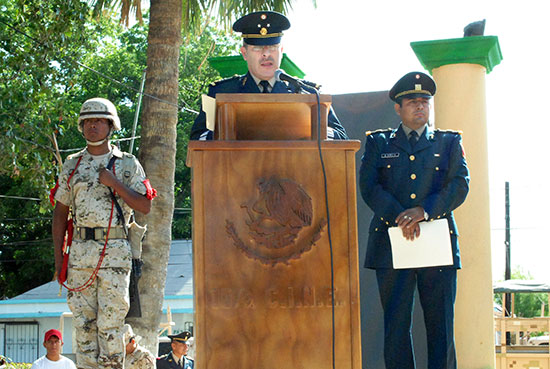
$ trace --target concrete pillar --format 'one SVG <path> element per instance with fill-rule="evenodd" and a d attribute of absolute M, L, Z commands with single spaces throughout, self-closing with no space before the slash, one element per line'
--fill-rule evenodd
<path fill-rule="evenodd" d="M 485 76 L 502 58 L 497 36 L 476 36 L 467 38 L 418 42 L 411 43 L 412 48 L 425 68 L 431 72 L 437 84 L 437 89 L 434 101 L 435 109 L 435 127 L 441 129 L 450 129 L 463 131 L 463 142 L 471 178 L 469 195 L 464 204 L 455 211 L 459 232 L 462 266 L 458 274 L 458 288 L 455 309 L 455 336 L 459 369 L 476 369 L 495 368 L 495 349 L 493 319 L 493 304 L 491 258 L 488 161 L 485 86 Z"/>

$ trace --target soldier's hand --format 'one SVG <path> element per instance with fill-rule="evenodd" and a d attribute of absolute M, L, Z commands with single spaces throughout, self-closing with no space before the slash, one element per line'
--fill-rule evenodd
<path fill-rule="evenodd" d="M 55 270 L 54 275 L 52 280 L 55 281 L 57 281 L 59 276 L 61 273 L 62 265 L 57 263 L 55 265 Z"/>
<path fill-rule="evenodd" d="M 416 223 L 412 225 L 407 227 L 402 228 L 403 237 L 408 240 L 412 241 L 420 235 L 420 228 L 418 223 Z"/>
<path fill-rule="evenodd" d="M 420 228 L 418 223 L 424 220 L 424 209 L 419 206 L 413 208 L 407 209 L 398 215 L 395 221 L 402 230 L 404 237 L 409 240 L 413 240 L 420 235 Z"/>
<path fill-rule="evenodd" d="M 118 180 L 114 174 L 113 173 L 113 172 L 105 168 L 100 168 L 99 171 L 99 181 L 100 183 L 109 187 L 113 187 L 116 182 Z"/>

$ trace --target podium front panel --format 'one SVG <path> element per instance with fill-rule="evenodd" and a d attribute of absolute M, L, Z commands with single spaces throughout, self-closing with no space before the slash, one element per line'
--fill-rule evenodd
<path fill-rule="evenodd" d="M 190 142 L 190 162 L 193 169 L 193 231 L 196 328 L 196 368 L 216 368 L 263 369 L 279 367 L 327 369 L 332 368 L 332 347 L 334 338 L 336 368 L 361 368 L 355 178 L 355 155 L 360 143 L 352 141 L 323 142 L 323 155 L 327 178 L 333 269 L 332 273 L 324 183 L 319 155 L 315 142 L 218 142 Z M 331 274 L 334 275 L 334 330 L 333 325 Z"/>

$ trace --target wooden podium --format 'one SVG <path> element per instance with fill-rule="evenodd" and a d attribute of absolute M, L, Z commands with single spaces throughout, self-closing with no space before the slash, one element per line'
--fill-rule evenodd
<path fill-rule="evenodd" d="M 192 170 L 193 242 L 196 369 L 269 369 L 280 368 L 331 369 L 333 365 L 333 342 L 335 368 L 361 369 L 360 319 L 356 203 L 355 155 L 360 146 L 359 141 L 332 141 L 322 140 L 321 144 L 327 179 L 334 280 L 334 329 L 332 309 L 331 262 L 324 182 L 316 138 L 318 133 L 325 139 L 330 96 L 321 95 L 321 130 L 317 129 L 317 103 L 314 95 L 274 94 L 217 94 L 216 141 L 190 141 L 187 161 Z"/>

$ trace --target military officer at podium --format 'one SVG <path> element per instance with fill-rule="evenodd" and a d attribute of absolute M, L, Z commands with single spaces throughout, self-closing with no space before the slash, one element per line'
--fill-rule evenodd
<path fill-rule="evenodd" d="M 167 336 L 171 339 L 171 344 L 172 352 L 157 358 L 157 369 L 194 369 L 194 360 L 187 356 L 188 348 L 188 341 L 192 334 L 188 331 L 184 331 L 176 335 L 171 335 Z"/>
<path fill-rule="evenodd" d="M 434 129 L 429 125 L 430 101 L 436 90 L 436 85 L 430 76 L 420 72 L 411 72 L 402 77 L 389 92 L 390 98 L 395 102 L 394 109 L 401 119 L 401 125 L 396 129 L 384 129 L 367 133 L 365 148 L 360 170 L 360 187 L 363 198 L 374 213 L 370 226 L 365 267 L 375 269 L 384 316 L 384 356 L 387 369 L 415 369 L 411 330 L 411 323 L 415 289 L 418 288 L 420 301 L 423 309 L 427 336 L 428 369 L 457 369 L 454 340 L 454 308 L 457 270 L 460 266 L 457 228 L 452 211 L 464 202 L 469 188 L 469 173 L 461 143 L 461 136 L 459 132 Z M 454 264 L 448 266 L 402 269 L 394 269 L 388 228 L 398 226 L 407 240 L 415 240 L 420 234 L 419 223 L 436 219 L 446 219 L 448 223 Z"/>
<path fill-rule="evenodd" d="M 215 97 L 217 93 L 312 93 L 314 89 L 320 87 L 307 81 L 300 86 L 296 83 L 282 81 L 279 73 L 283 50 L 281 43 L 283 31 L 290 28 L 290 22 L 285 16 L 279 13 L 270 11 L 263 11 L 249 14 L 242 17 L 233 24 L 233 30 L 242 33 L 243 45 L 240 50 L 242 55 L 248 66 L 248 73 L 241 76 L 236 76 L 212 83 L 209 87 L 208 96 Z M 209 140 L 213 138 L 213 132 L 207 129 L 205 112 L 201 110 L 192 127 L 190 138 L 194 140 Z M 329 111 L 327 133 L 328 139 L 348 139 L 346 132 L 331 107 Z"/>

